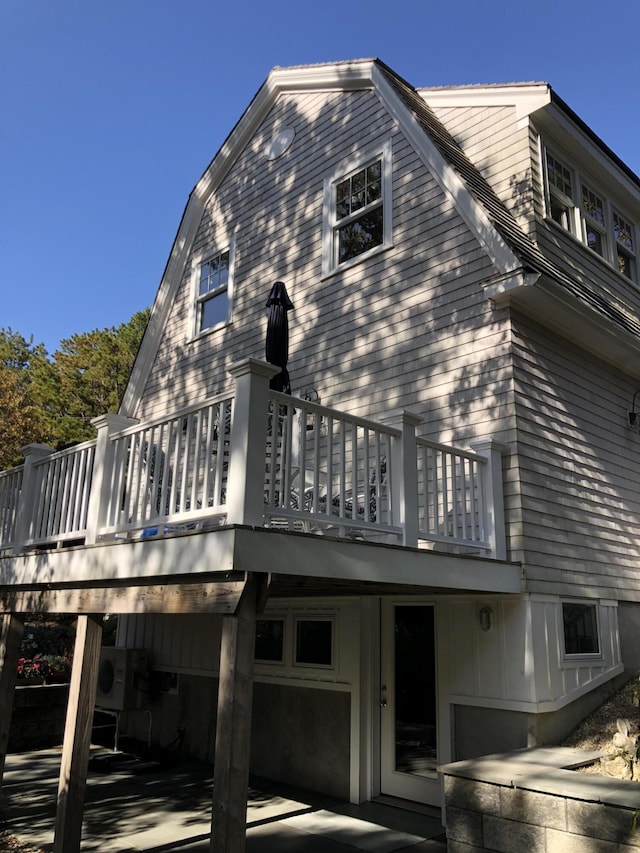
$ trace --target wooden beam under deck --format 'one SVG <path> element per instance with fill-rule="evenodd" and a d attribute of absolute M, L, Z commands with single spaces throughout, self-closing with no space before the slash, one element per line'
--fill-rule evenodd
<path fill-rule="evenodd" d="M 124 581 L 114 585 L 90 586 L 61 585 L 56 587 L 40 586 L 19 588 L 0 587 L 0 612 L 11 613 L 88 614 L 115 613 L 119 614 L 154 613 L 217 613 L 225 615 L 235 613 L 246 582 L 244 573 L 223 573 L 219 578 L 189 582 L 182 578 L 163 579 L 163 583 L 152 583 L 150 579 L 135 583 Z"/>

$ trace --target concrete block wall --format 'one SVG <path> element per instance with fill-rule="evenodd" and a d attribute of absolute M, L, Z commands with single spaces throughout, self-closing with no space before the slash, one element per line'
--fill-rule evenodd
<path fill-rule="evenodd" d="M 16 687 L 8 747 L 9 752 L 20 752 L 28 750 L 46 748 L 62 744 L 69 690 L 69 684 L 45 685 Z"/>
<path fill-rule="evenodd" d="M 570 777 L 578 774 L 559 775 L 554 767 L 530 765 L 529 781 L 520 780 L 516 786 L 508 782 L 481 780 L 477 767 L 472 774 L 477 778 L 467 778 L 446 772 L 457 765 L 450 765 L 444 770 L 445 812 L 448 853 L 513 853 L 517 851 L 533 851 L 541 853 L 637 853 L 640 849 L 640 787 L 637 783 L 594 777 L 594 783 L 572 785 Z"/>

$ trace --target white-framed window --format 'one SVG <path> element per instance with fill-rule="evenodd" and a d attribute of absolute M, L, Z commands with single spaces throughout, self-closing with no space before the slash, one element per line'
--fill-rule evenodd
<path fill-rule="evenodd" d="M 290 610 L 286 608 L 273 613 L 264 613 L 256 621 L 256 630 L 254 659 L 257 670 L 263 674 L 292 678 L 299 677 L 313 677 L 313 671 L 323 679 L 338 670 L 337 650 L 338 634 L 338 610 L 332 608 L 328 610 L 300 609 L 296 607 Z"/>
<path fill-rule="evenodd" d="M 546 216 L 575 236 L 627 278 L 638 282 L 638 272 L 636 255 L 637 227 L 627 216 L 619 212 L 605 195 L 595 188 L 587 176 L 582 176 L 565 161 L 545 147 L 544 152 L 546 199 Z"/>
<path fill-rule="evenodd" d="M 600 655 L 600 642 L 598 625 L 597 604 L 571 601 L 563 601 L 562 606 L 562 612 L 564 647 L 565 657 L 592 655 Z"/>
<path fill-rule="evenodd" d="M 192 260 L 192 284 L 195 308 L 194 312 L 193 335 L 197 336 L 223 326 L 231 321 L 233 285 L 234 240 L 222 249 L 216 249 L 199 255 Z"/>
<path fill-rule="evenodd" d="M 358 262 L 390 246 L 392 242 L 391 155 L 391 145 L 388 141 L 382 148 L 341 164 L 325 181 L 323 205 L 323 275 Z"/>
<path fill-rule="evenodd" d="M 612 213 L 616 248 L 617 263 L 619 272 L 629 278 L 633 278 L 636 267 L 636 262 L 634 232 L 634 227 L 619 214 L 614 209 Z"/>
<path fill-rule="evenodd" d="M 548 151 L 546 151 L 546 166 L 548 201 L 548 216 L 568 231 L 575 234 L 575 213 L 574 190 L 574 180 L 572 171 Z"/>
<path fill-rule="evenodd" d="M 602 257 L 607 257 L 607 233 L 605 213 L 605 203 L 599 195 L 583 183 L 582 188 L 582 210 L 584 217 L 584 239 L 588 247 L 594 251 Z"/>

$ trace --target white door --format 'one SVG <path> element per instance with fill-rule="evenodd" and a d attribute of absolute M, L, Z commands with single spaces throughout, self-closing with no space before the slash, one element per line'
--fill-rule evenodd
<path fill-rule="evenodd" d="M 436 771 L 437 762 L 437 707 L 435 629 L 435 609 L 433 605 L 403 601 L 382 600 L 382 628 L 380 718 L 381 724 L 381 793 L 418 802 L 440 805 L 441 793 Z"/>

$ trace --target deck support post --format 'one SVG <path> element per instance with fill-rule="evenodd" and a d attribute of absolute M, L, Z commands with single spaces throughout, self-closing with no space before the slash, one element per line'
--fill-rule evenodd
<path fill-rule="evenodd" d="M 233 524 L 246 524 L 260 526 L 264 524 L 265 447 L 268 421 L 269 379 L 279 371 L 278 367 L 249 357 L 233 366 L 230 372 L 235 381 L 236 393 L 233 408 L 233 417 L 231 429 L 231 453 L 228 477 L 227 512 L 227 522 Z"/>
<path fill-rule="evenodd" d="M 484 510 L 485 536 L 490 545 L 489 556 L 495 559 L 505 560 L 507 556 L 502 465 L 502 457 L 507 451 L 506 447 L 492 438 L 483 438 L 472 441 L 470 445 L 474 452 L 487 459 L 487 468 L 482 477 L 482 497 Z"/>
<path fill-rule="evenodd" d="M 8 746 L 10 727 L 14 703 L 14 697 L 17 674 L 17 662 L 19 658 L 24 629 L 24 614 L 9 614 L 2 615 L 0 635 L 0 785 L 1 787 Z"/>
<path fill-rule="evenodd" d="M 246 816 L 248 789 L 253 691 L 253 665 L 257 608 L 262 596 L 262 575 L 249 574 L 235 615 L 224 616 L 221 641 L 216 733 L 211 840 L 209 853 L 244 853 L 246 838 Z"/>
<path fill-rule="evenodd" d="M 36 519 L 35 514 L 37 507 L 36 482 L 36 472 L 33 467 L 40 461 L 55 452 L 53 447 L 40 444 L 30 444 L 20 449 L 24 459 L 24 465 L 22 487 L 18 504 L 14 542 L 14 553 L 24 549 L 25 544 L 33 536 Z"/>
<path fill-rule="evenodd" d="M 103 615 L 92 616 L 80 615 L 77 624 L 75 648 L 64 737 L 58 792 L 53 853 L 78 853 L 80 849 L 86 783 L 102 634 Z"/>
<path fill-rule="evenodd" d="M 110 440 L 112 434 L 136 423 L 138 419 L 133 419 L 110 413 L 91 419 L 91 424 L 97 429 L 97 436 L 90 497 L 88 506 L 85 539 L 85 544 L 94 544 L 98 539 L 98 532 L 100 528 L 106 521 L 106 510 L 111 497 L 113 468 L 115 463 L 113 444 Z"/>
<path fill-rule="evenodd" d="M 402 410 L 390 413 L 381 419 L 382 423 L 399 429 L 402 433 L 399 437 L 393 438 L 391 448 L 391 485 L 392 501 L 398 508 L 398 517 L 395 517 L 395 508 L 393 523 L 401 526 L 403 531 L 403 546 L 418 547 L 418 493 L 416 428 L 422 421 L 421 417 L 409 411 Z"/>

